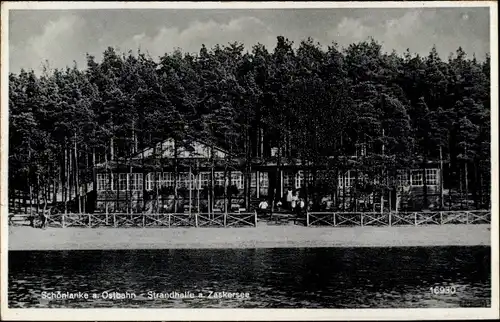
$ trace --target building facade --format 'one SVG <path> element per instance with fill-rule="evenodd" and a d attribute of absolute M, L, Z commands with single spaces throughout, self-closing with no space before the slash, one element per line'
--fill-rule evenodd
<path fill-rule="evenodd" d="M 140 212 L 144 211 L 181 212 L 187 209 L 204 212 L 221 211 L 230 211 L 236 208 L 251 209 L 260 199 L 265 198 L 270 201 L 285 200 L 288 190 L 318 204 L 316 208 L 326 209 L 339 208 L 345 210 L 373 210 L 380 201 L 380 193 L 363 187 L 377 184 L 376 180 L 369 180 L 368 176 L 354 170 L 337 172 L 332 176 L 332 171 L 325 169 L 312 170 L 297 164 L 280 164 L 279 169 L 275 163 L 262 161 L 258 163 L 247 165 L 239 158 L 222 149 L 195 141 L 188 144 L 176 144 L 173 139 L 168 139 L 151 148 L 141 151 L 128 160 L 120 162 L 113 160 L 98 165 L 96 169 L 96 210 L 106 212 Z M 432 166 L 426 169 L 400 170 L 394 180 L 389 180 L 390 189 L 384 192 L 385 207 L 395 209 L 415 206 L 415 200 L 420 199 L 424 193 L 432 205 L 440 192 L 440 169 Z M 319 183 L 335 188 L 333 193 L 311 189 Z M 331 182 L 336 175 L 336 182 Z"/>

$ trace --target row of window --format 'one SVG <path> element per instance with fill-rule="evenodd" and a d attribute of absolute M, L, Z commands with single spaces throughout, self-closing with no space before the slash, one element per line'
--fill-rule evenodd
<path fill-rule="evenodd" d="M 290 187 L 295 188 L 301 188 L 306 180 L 304 172 L 300 170 L 296 173 L 291 173 L 283 172 L 283 184 L 285 189 Z M 356 176 L 355 171 L 348 170 L 344 175 L 339 174 L 338 179 L 338 187 L 348 186 L 352 186 L 356 180 Z M 309 173 L 307 177 L 307 182 L 312 182 L 313 178 L 312 173 Z M 362 180 L 362 175 L 358 172 L 358 180 Z M 322 171 L 319 171 L 319 176 L 322 176 Z"/>
<path fill-rule="evenodd" d="M 140 173 L 120 173 L 118 174 L 97 174 L 97 190 L 101 191 L 108 190 L 115 191 L 113 190 L 131 191 L 143 189 L 143 175 Z M 177 175 L 177 186 L 182 187 L 196 189 L 201 189 L 210 185 L 211 172 L 203 172 L 197 175 L 184 172 Z M 146 190 L 152 190 L 157 187 L 173 187 L 175 184 L 175 178 L 174 173 L 167 172 L 161 173 L 148 173 L 145 178 L 145 186 Z M 243 172 L 235 171 L 231 173 L 231 184 L 236 186 L 239 189 L 243 189 Z M 229 178 L 224 179 L 224 172 L 214 172 L 214 185 L 224 186 L 229 184 Z M 259 180 L 260 187 L 264 188 L 268 188 L 268 178 L 267 173 L 260 172 Z M 251 187 L 257 187 L 257 177 L 256 173 L 252 173 L 251 179 Z"/>
<path fill-rule="evenodd" d="M 423 186 L 423 170 L 410 170 L 408 171 L 398 171 L 397 180 L 397 186 Z M 283 185 L 285 189 L 289 187 L 296 188 L 302 187 L 305 180 L 303 171 L 301 170 L 294 174 L 292 173 L 283 173 Z M 353 186 L 356 180 L 356 172 L 352 170 L 344 172 L 344 175 L 340 174 L 338 177 L 338 187 L 348 187 Z M 438 169 L 425 169 L 426 177 L 426 185 L 437 185 L 439 181 L 438 173 Z M 368 177 L 358 172 L 357 177 L 357 181 L 367 181 Z M 312 182 L 312 175 L 310 172 L 309 174 L 307 182 Z M 378 183 L 376 179 L 374 183 Z"/>
<path fill-rule="evenodd" d="M 423 186 L 424 182 L 423 181 L 423 170 L 409 170 L 407 171 L 398 171 L 397 180 L 397 186 Z M 438 173 L 438 169 L 425 169 L 425 177 L 427 185 L 437 185 L 439 181 Z"/>
<path fill-rule="evenodd" d="M 143 175 L 140 173 L 121 173 L 117 174 L 97 174 L 97 188 L 99 191 L 108 190 L 114 190 L 131 191 L 143 189 Z M 200 189 L 210 185 L 210 172 L 203 172 L 197 175 L 184 172 L 178 174 L 177 181 L 178 187 L 182 187 L 196 189 Z M 147 173 L 145 180 L 145 185 L 147 190 L 153 190 L 156 186 L 163 187 L 174 186 L 175 180 L 174 173 L 168 172 L 161 173 Z M 408 171 L 399 171 L 396 180 L 397 186 L 423 186 L 423 170 L 410 170 Z M 296 173 L 283 172 L 283 188 L 298 188 L 302 187 L 306 179 L 303 170 Z M 356 175 L 355 171 L 350 170 L 338 176 L 338 187 L 348 187 L 353 186 L 356 180 Z M 264 172 L 251 173 L 251 187 L 257 187 L 257 177 L 259 177 L 259 184 L 260 188 L 269 188 L 269 183 L 268 174 Z M 437 185 L 439 180 L 438 175 L 438 169 L 425 169 L 426 180 L 427 185 Z M 239 189 L 243 189 L 244 183 L 244 176 L 242 172 L 236 171 L 231 173 L 231 184 L 234 185 Z M 223 172 L 214 172 L 214 185 L 224 186 L 229 184 L 229 177 L 225 183 Z M 358 173 L 358 181 L 362 181 L 367 180 L 366 176 Z M 312 182 L 312 174 L 309 174 L 307 182 Z"/>
<path fill-rule="evenodd" d="M 113 175 L 103 174 L 97 174 L 97 191 L 112 190 L 142 190 L 143 182 L 143 178 L 142 174 L 136 173 L 121 173 Z"/>
<path fill-rule="evenodd" d="M 306 180 L 305 173 L 301 170 L 295 173 L 283 172 L 283 185 L 284 189 L 291 188 L 297 188 L 295 189 L 301 188 Z M 355 176 L 354 171 L 346 171 L 345 176 L 339 175 L 338 178 L 338 186 L 343 187 L 345 182 L 347 186 L 351 186 L 355 180 Z M 307 182 L 312 182 L 313 178 L 312 173 L 308 173 Z M 319 171 L 319 175 L 322 176 L 321 171 Z"/>

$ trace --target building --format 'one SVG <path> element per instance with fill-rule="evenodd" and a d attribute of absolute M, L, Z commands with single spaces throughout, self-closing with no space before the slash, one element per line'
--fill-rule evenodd
<path fill-rule="evenodd" d="M 223 149 L 196 140 L 176 142 L 172 139 L 168 139 L 152 147 L 138 152 L 130 158 L 122 160 L 111 160 L 97 165 L 95 175 L 97 195 L 95 210 L 105 212 L 134 212 L 151 211 L 166 212 L 199 211 L 203 212 L 222 211 L 230 211 L 234 208 L 251 208 L 262 198 L 277 200 L 286 196 L 288 189 L 296 191 L 306 198 L 313 199 L 319 208 L 327 209 L 335 205 L 342 210 L 375 210 L 388 207 L 394 209 L 418 206 L 422 201 L 415 202 L 426 194 L 431 204 L 435 203 L 440 191 L 440 170 L 433 164 L 425 169 L 426 193 L 424 191 L 424 169 L 400 170 L 394 179 L 388 179 L 389 189 L 383 193 L 384 199 L 380 198 L 380 193 L 365 187 L 377 184 L 376 180 L 369 180 L 368 176 L 354 170 L 341 171 L 322 168 L 313 170 L 302 165 L 298 159 L 293 162 L 282 162 L 278 168 L 275 156 L 277 151 L 272 149 L 270 158 L 254 160 L 250 164 L 246 164 L 242 157 L 231 154 Z M 321 183 L 336 187 L 334 193 L 326 193 L 320 189 L 312 189 Z M 336 177 L 336 184 L 331 180 Z"/>

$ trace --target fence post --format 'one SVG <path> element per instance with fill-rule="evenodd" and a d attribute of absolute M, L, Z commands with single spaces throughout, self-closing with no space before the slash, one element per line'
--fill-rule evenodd
<path fill-rule="evenodd" d="M 195 227 L 198 227 L 198 213 L 193 214 L 195 215 Z"/>
<path fill-rule="evenodd" d="M 145 225 L 145 216 L 146 215 L 142 214 L 142 226 L 144 229 Z"/>
<path fill-rule="evenodd" d="M 223 217 L 224 221 L 224 227 L 226 227 L 227 219 L 227 213 L 224 213 Z"/>
<path fill-rule="evenodd" d="M 65 228 L 65 215 L 63 212 L 62 217 L 62 228 Z"/>
<path fill-rule="evenodd" d="M 440 211 L 440 224 L 443 225 L 443 213 L 444 212 Z"/>
<path fill-rule="evenodd" d="M 113 214 L 113 225 L 116 229 L 117 225 L 116 215 L 114 212 Z"/>
<path fill-rule="evenodd" d="M 257 211 L 254 211 L 255 226 L 256 228 L 257 226 Z"/>
<path fill-rule="evenodd" d="M 334 227 L 338 226 L 337 225 L 336 220 L 336 214 L 338 213 L 334 212 L 333 215 L 333 219 Z"/>
<path fill-rule="evenodd" d="M 361 227 L 363 227 L 363 222 L 364 216 L 363 218 L 363 213 L 360 214 L 360 219 Z"/>
<path fill-rule="evenodd" d="M 172 214 L 168 213 L 168 227 L 171 227 L 171 215 Z"/>
<path fill-rule="evenodd" d="M 91 220 L 92 222 L 91 215 L 92 214 L 88 214 L 88 219 L 89 219 L 88 223 L 88 227 L 91 228 L 92 227 Z"/>
<path fill-rule="evenodd" d="M 306 227 L 309 227 L 309 212 L 306 212 Z"/>
<path fill-rule="evenodd" d="M 415 211 L 414 216 L 414 223 L 416 227 L 417 225 L 417 214 Z"/>
<path fill-rule="evenodd" d="M 469 212 L 465 212 L 466 216 L 466 224 L 469 224 L 469 215 L 470 213 Z"/>
<path fill-rule="evenodd" d="M 389 214 L 389 226 L 392 226 L 392 211 L 390 211 Z"/>

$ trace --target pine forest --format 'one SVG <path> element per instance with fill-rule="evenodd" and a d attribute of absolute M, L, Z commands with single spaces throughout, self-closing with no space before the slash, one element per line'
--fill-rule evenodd
<path fill-rule="evenodd" d="M 46 69 L 40 73 L 24 70 L 9 76 L 9 196 L 11 200 L 22 198 L 33 207 L 44 207 L 52 203 L 65 203 L 94 189 L 95 164 L 115 159 L 129 160 L 131 156 L 168 138 L 185 142 L 187 138 L 203 141 L 231 152 L 244 170 L 259 160 L 276 158 L 276 167 L 301 160 L 310 170 L 315 180 L 305 189 L 328 192 L 336 190 L 338 172 L 354 168 L 378 181 L 372 189 L 390 189 L 398 169 L 419 169 L 432 162 L 445 169 L 444 188 L 459 201 L 462 208 L 481 209 L 490 207 L 490 57 L 469 56 L 460 48 L 443 60 L 434 47 L 426 54 L 385 52 L 376 40 L 363 41 L 341 49 L 336 43 L 325 46 L 309 38 L 296 45 L 280 35 L 274 49 L 258 44 L 248 49 L 238 42 L 206 48 L 203 44 L 197 54 L 189 54 L 178 50 L 157 58 L 142 52 L 120 53 L 110 47 L 98 58 L 87 54 L 85 67 L 75 65 L 64 69 Z M 362 157 L 352 159 L 361 145 L 369 151 Z M 440 208 L 448 207 L 447 200 L 441 200 Z M 76 211 L 85 212 L 84 205 L 77 205 Z M 315 173 L 320 167 L 329 170 Z M 277 149 L 277 153 L 262 152 Z"/>

